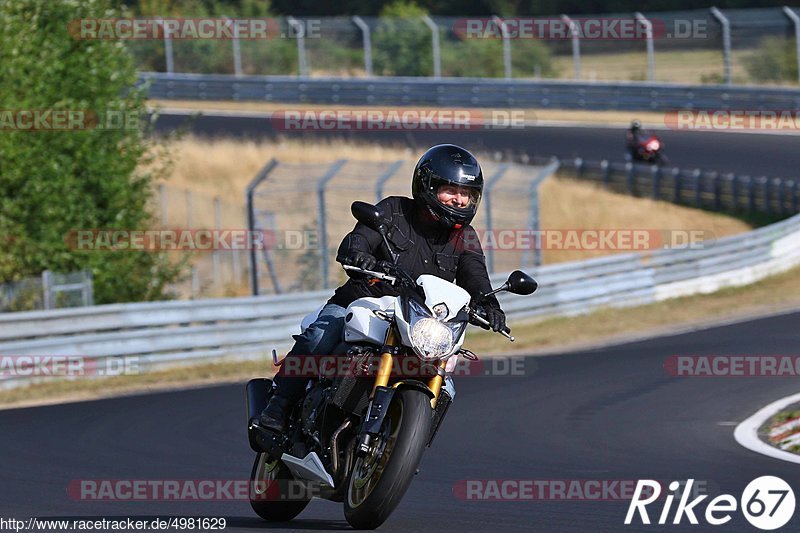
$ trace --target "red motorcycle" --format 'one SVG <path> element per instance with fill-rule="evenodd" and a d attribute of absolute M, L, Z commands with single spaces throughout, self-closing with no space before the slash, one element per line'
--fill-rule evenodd
<path fill-rule="evenodd" d="M 664 145 L 662 141 L 655 135 L 648 132 L 643 132 L 634 138 L 629 132 L 627 143 L 626 143 L 628 151 L 625 158 L 630 161 L 664 165 L 670 162 L 662 150 Z"/>

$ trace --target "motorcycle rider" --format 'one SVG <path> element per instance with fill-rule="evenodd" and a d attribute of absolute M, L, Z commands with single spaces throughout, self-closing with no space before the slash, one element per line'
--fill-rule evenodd
<path fill-rule="evenodd" d="M 629 157 L 634 160 L 639 160 L 643 157 L 641 153 L 643 149 L 640 142 L 641 138 L 649 136 L 648 132 L 642 128 L 642 124 L 638 119 L 634 119 L 631 123 L 629 128 L 626 132 L 626 146 Z"/>
<path fill-rule="evenodd" d="M 388 239 L 399 255 L 397 263 L 415 279 L 422 274 L 432 274 L 458 284 L 470 293 L 474 302 L 481 306 L 493 332 L 505 329 L 505 316 L 495 296 L 480 297 L 492 290 L 483 255 L 475 230 L 469 225 L 477 212 L 483 187 L 483 175 L 478 161 L 466 149 L 450 144 L 441 144 L 428 149 L 417 163 L 412 176 L 412 199 L 405 197 L 388 197 L 377 203 L 388 223 Z M 347 306 L 358 298 L 398 295 L 391 285 L 358 273 L 349 274 L 351 278 L 337 289 L 320 312 L 316 320 L 299 335 L 294 336 L 295 344 L 285 358 L 330 354 L 341 341 Z M 358 222 L 354 229 L 345 236 L 339 247 L 336 260 L 341 263 L 371 270 L 379 266 L 380 261 L 393 262 L 379 233 Z M 285 376 L 282 371 L 288 365 L 282 365 L 274 380 L 274 393 L 259 419 L 261 427 L 280 433 L 285 432 L 290 409 L 303 395 L 308 378 Z"/>

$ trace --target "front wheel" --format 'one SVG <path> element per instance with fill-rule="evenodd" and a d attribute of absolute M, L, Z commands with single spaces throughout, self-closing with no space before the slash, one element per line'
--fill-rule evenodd
<path fill-rule="evenodd" d="M 379 527 L 389 516 L 400 502 L 411 482 L 420 462 L 430 433 L 432 414 L 429 397 L 420 390 L 400 388 L 395 394 L 379 434 L 373 438 L 367 455 L 356 460 L 348 485 L 344 513 L 349 524 L 358 529 L 373 529 Z"/>
<path fill-rule="evenodd" d="M 310 500 L 296 494 L 294 488 L 299 486 L 286 466 L 279 460 L 274 460 L 267 454 L 262 452 L 257 454 L 251 474 L 250 493 L 250 503 L 253 510 L 264 520 L 276 522 L 283 522 L 291 520 L 304 510 Z"/>

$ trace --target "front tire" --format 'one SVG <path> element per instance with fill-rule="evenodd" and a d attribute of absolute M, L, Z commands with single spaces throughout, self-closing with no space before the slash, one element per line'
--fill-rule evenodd
<path fill-rule="evenodd" d="M 373 439 L 370 452 L 365 456 L 357 459 L 350 477 L 344 504 L 344 514 L 349 524 L 358 529 L 375 529 L 385 521 L 400 502 L 415 475 L 430 434 L 432 415 L 429 397 L 420 390 L 400 388 L 395 394 L 381 429 L 381 433 Z"/>
<path fill-rule="evenodd" d="M 263 519 L 272 522 L 283 522 L 291 520 L 301 513 L 309 503 L 310 499 L 299 499 L 289 492 L 290 483 L 294 482 L 294 478 L 286 466 L 279 460 L 272 460 L 268 453 L 257 453 L 251 473 L 250 482 L 250 503 L 253 510 Z"/>

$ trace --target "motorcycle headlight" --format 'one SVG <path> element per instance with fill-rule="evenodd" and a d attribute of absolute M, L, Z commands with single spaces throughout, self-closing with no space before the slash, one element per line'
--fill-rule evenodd
<path fill-rule="evenodd" d="M 456 332 L 461 329 L 460 326 L 452 326 L 432 317 L 430 312 L 424 307 L 413 300 L 409 300 L 410 322 L 411 330 L 410 334 L 412 347 L 420 358 L 425 361 L 439 359 L 451 354 L 454 349 L 457 338 Z"/>

